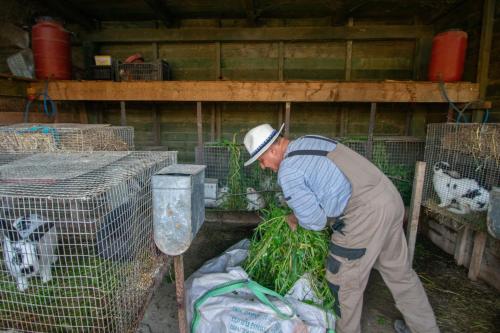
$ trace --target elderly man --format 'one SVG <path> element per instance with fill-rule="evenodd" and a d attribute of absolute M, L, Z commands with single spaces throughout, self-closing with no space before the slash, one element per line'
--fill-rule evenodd
<path fill-rule="evenodd" d="M 439 332 L 433 312 L 419 278 L 412 269 L 408 259 L 408 250 L 402 227 L 404 212 L 404 206 L 400 195 L 390 180 L 372 163 L 354 151 L 335 141 L 321 136 L 305 136 L 292 141 L 279 136 L 283 126 L 277 131 L 266 123 L 249 130 L 244 139 L 244 144 L 251 157 L 245 164 L 245 167 L 258 160 L 261 168 L 268 168 L 278 173 L 278 180 L 288 205 L 293 211 L 286 221 L 294 231 L 297 225 L 310 230 L 322 230 L 331 219 L 336 221 L 330 225 L 333 230 L 326 264 L 328 284 L 336 299 L 334 310 L 337 316 L 337 333 L 361 332 L 360 322 L 363 303 L 363 295 L 372 267 L 380 272 L 405 320 L 395 322 L 395 329 L 399 332 L 430 333 Z"/>

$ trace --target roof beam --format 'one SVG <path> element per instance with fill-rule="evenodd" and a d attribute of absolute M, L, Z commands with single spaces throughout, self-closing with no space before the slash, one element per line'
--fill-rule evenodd
<path fill-rule="evenodd" d="M 250 26 L 255 27 L 257 24 L 257 15 L 258 17 L 256 10 L 254 0 L 244 0 L 244 5 L 246 13 L 248 23 Z"/>
<path fill-rule="evenodd" d="M 334 12 L 332 19 L 332 25 L 344 25 L 349 17 L 351 17 L 356 10 L 363 6 L 371 0 L 356 0 L 354 1 L 344 1 L 343 5 L 340 8 L 336 9 L 332 3 L 330 6 Z"/>
<path fill-rule="evenodd" d="M 89 30 L 93 30 L 97 27 L 94 21 L 82 13 L 82 11 L 74 8 L 76 7 L 72 4 L 70 5 L 67 1 L 55 0 L 44 0 L 47 6 L 52 10 L 56 12 L 63 17 L 63 18 L 81 25 L 84 29 Z"/>
<path fill-rule="evenodd" d="M 410 40 L 432 35 L 433 31 L 431 26 L 413 25 L 390 25 L 386 26 L 343 26 L 333 27 L 329 26 L 321 27 L 263 27 L 258 29 L 250 28 L 202 28 L 150 29 L 146 28 L 140 29 L 131 29 L 123 28 L 104 30 L 94 33 L 82 34 L 82 40 L 95 42 L 110 43 L 151 42 L 200 42 L 217 41 L 221 42 L 228 41 L 315 41 L 338 40 L 376 40 L 405 39 Z"/>
<path fill-rule="evenodd" d="M 237 102 L 412 102 L 419 103 L 448 103 L 442 94 L 438 83 L 429 82 L 407 81 L 359 82 L 333 81 L 303 81 L 299 82 L 263 81 L 254 82 L 240 81 L 162 81 L 150 82 L 146 81 L 126 82 L 96 81 L 48 81 L 48 94 L 53 100 L 136 101 L 177 101 L 210 102 L 228 101 Z M 445 83 L 445 88 L 451 101 L 461 103 L 477 100 L 479 95 L 479 84 L 466 82 Z M 44 88 L 45 82 L 29 83 L 28 93 Z"/>
<path fill-rule="evenodd" d="M 167 28 L 171 27 L 173 23 L 173 18 L 171 14 L 167 8 L 161 0 L 144 0 L 149 7 L 154 11 L 155 15 L 159 17 Z"/>

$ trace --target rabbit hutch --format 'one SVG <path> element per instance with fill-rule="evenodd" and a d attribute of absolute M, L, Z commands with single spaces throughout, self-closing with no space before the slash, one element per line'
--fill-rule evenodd
<path fill-rule="evenodd" d="M 186 264 L 219 255 L 226 236 L 211 229 L 222 225 L 230 229 L 248 227 L 244 237 L 250 237 L 268 211 L 289 209 L 275 173 L 256 164 L 243 166 L 251 156 L 243 144 L 245 134 L 259 124 L 269 124 L 290 141 L 312 134 L 332 139 L 369 160 L 394 184 L 405 204 L 405 226 L 414 267 L 424 284 L 442 331 L 489 332 L 498 328 L 499 302 L 486 303 L 487 296 L 498 297 L 500 290 L 500 227 L 497 198 L 500 185 L 500 44 L 500 4 L 495 0 L 256 0 L 224 1 L 220 0 L 72 1 L 2 0 L 0 43 L 0 330 L 47 332 L 179 332 L 177 324 L 169 330 L 165 315 L 154 321 L 148 305 L 175 300 L 175 293 L 166 296 L 161 286 L 175 284 L 169 276 L 170 262 L 154 247 L 150 178 L 162 168 L 178 163 L 205 165 L 203 192 L 205 222 L 197 237 L 208 242 L 202 250 L 193 241 Z M 461 317 L 462 306 L 452 302 L 469 297 L 456 286 L 466 286 L 486 315 L 479 325 Z M 368 305 L 368 324 L 362 332 L 390 332 L 373 313 L 381 313 L 392 321 L 397 316 L 380 306 Z M 450 286 L 437 281 L 443 277 L 424 264 L 434 260 L 461 281 Z"/>

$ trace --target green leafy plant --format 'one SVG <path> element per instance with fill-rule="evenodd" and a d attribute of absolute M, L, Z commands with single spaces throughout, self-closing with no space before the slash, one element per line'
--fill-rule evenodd
<path fill-rule="evenodd" d="M 276 207 L 272 205 L 267 209 L 263 210 L 263 222 L 259 224 L 251 241 L 250 251 L 244 266 L 250 277 L 259 283 L 283 295 L 291 288 L 296 281 L 306 273 L 309 273 L 311 285 L 316 295 L 322 302 L 321 306 L 327 309 L 332 309 L 334 299 L 326 281 L 325 263 L 328 253 L 329 231 L 312 231 L 304 229 L 299 226 L 295 232 L 291 230 L 286 222 L 286 218 L 290 210 Z"/>

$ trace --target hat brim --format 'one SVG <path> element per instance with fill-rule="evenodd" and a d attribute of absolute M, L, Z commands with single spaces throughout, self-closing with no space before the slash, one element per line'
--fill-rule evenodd
<path fill-rule="evenodd" d="M 281 133 L 283 129 L 285 124 L 282 124 L 279 130 L 271 139 L 266 145 L 261 148 L 259 152 L 258 152 L 248 160 L 244 163 L 245 168 L 247 166 L 248 166 L 253 163 L 263 154 L 267 151 L 267 150 L 274 142 L 279 136 Z"/>

